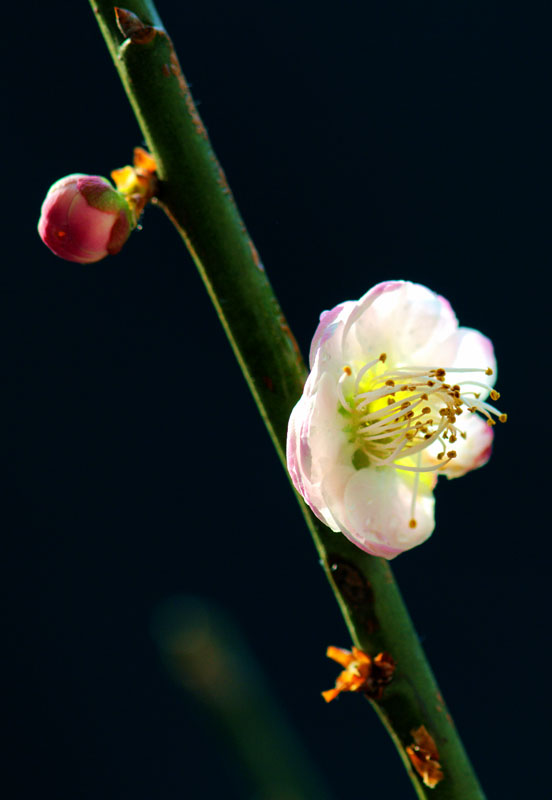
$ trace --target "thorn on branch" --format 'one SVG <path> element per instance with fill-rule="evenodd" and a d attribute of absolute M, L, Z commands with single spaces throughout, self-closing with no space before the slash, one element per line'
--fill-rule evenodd
<path fill-rule="evenodd" d="M 137 15 L 126 9 L 115 7 L 115 12 L 117 25 L 123 36 L 134 44 L 146 44 L 153 40 L 157 32 L 156 28 L 152 26 L 144 24 Z"/>

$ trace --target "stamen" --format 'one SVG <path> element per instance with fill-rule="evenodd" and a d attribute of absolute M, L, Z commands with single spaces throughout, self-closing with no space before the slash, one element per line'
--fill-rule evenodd
<path fill-rule="evenodd" d="M 441 368 L 437 369 L 430 367 L 416 367 L 416 369 L 426 370 L 429 374 L 437 375 L 437 373 L 445 374 L 449 372 L 460 373 L 474 373 L 478 372 L 487 374 L 488 375 L 492 375 L 493 371 L 490 367 L 486 368 L 475 368 L 469 367 L 465 368 L 453 367 L 447 367 L 446 370 Z"/>
<path fill-rule="evenodd" d="M 411 518 L 409 524 L 409 528 L 415 528 L 417 524 L 415 517 L 415 509 L 420 476 L 419 470 L 415 475 L 413 489 L 412 493 L 411 510 Z M 418 454 L 417 463 L 418 469 L 421 465 L 421 450 Z"/>
<path fill-rule="evenodd" d="M 346 400 L 343 391 L 343 384 L 346 379 L 353 372 L 346 372 L 351 367 L 344 367 L 343 372 L 337 383 L 336 389 L 339 401 L 344 409 L 350 412 L 354 411 L 353 410 Z"/>
<path fill-rule="evenodd" d="M 495 418 L 504 423 L 508 416 L 480 398 L 481 391 L 474 391 L 480 388 L 490 394 L 490 399 L 496 401 L 501 395 L 485 383 L 469 378 L 456 384 L 445 383 L 446 373 L 477 373 L 493 374 L 491 368 L 397 367 L 383 371 L 375 369 L 379 363 L 386 363 L 387 353 L 382 353 L 379 357 L 366 363 L 357 371 L 354 366 L 345 365 L 337 384 L 337 396 L 342 407 L 350 413 L 354 440 L 374 466 L 388 466 L 416 473 L 410 519 L 415 523 L 415 505 L 419 482 L 419 473 L 440 470 L 458 456 L 455 450 L 447 450 L 447 443 L 453 444 L 460 438 L 467 439 L 466 433 L 457 427 L 457 420 L 465 410 L 483 415 L 490 426 L 495 424 Z M 433 457 L 432 466 L 422 466 L 422 451 L 438 442 L 442 450 Z M 349 400 L 345 398 L 344 383 L 354 375 L 352 398 L 347 389 Z M 416 467 L 398 463 L 417 456 Z"/>
<path fill-rule="evenodd" d="M 448 460 L 443 462 L 442 464 L 425 467 L 412 467 L 398 464 L 394 464 L 394 468 L 406 471 L 419 472 L 429 472 L 436 471 L 441 469 L 453 459 L 449 458 Z"/>
<path fill-rule="evenodd" d="M 382 356 L 378 358 L 371 361 L 366 364 L 360 369 L 358 373 L 355 382 L 354 389 L 355 395 L 358 391 L 360 383 L 366 372 L 382 360 Z M 381 354 L 385 357 L 383 360 L 384 362 L 386 358 L 385 354 Z"/>

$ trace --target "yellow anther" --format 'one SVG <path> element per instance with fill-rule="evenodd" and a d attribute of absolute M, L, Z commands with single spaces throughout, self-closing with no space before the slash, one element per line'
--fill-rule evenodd
<path fill-rule="evenodd" d="M 489 375 L 493 375 L 493 371 L 492 368 L 488 367 L 485 371 L 485 374 L 491 376 Z"/>
<path fill-rule="evenodd" d="M 378 357 L 357 370 L 354 365 L 344 365 L 342 378 L 337 382 L 339 401 L 345 410 L 351 413 L 353 429 L 358 444 L 374 465 L 391 466 L 417 473 L 445 467 L 457 454 L 455 450 L 445 450 L 461 438 L 466 439 L 466 433 L 461 430 L 460 415 L 465 411 L 481 414 L 490 426 L 495 424 L 494 418 L 506 423 L 507 416 L 482 400 L 474 388 L 483 385 L 474 380 L 462 380 L 453 385 L 444 382 L 446 368 L 399 367 L 387 369 L 378 368 L 377 363 L 388 360 L 385 352 Z M 343 389 L 345 378 L 356 375 L 353 400 L 346 398 Z M 423 460 L 422 451 L 434 443 L 441 445 L 442 453 L 428 453 L 430 466 Z M 418 456 L 416 465 L 401 465 L 401 459 L 408 458 L 412 453 Z M 487 388 L 492 400 L 500 398 L 498 390 Z M 411 520 L 415 519 L 415 499 L 410 512 Z M 450 373 L 467 371 L 450 367 Z M 493 374 L 489 367 L 486 374 Z M 474 371 L 485 372 L 474 367 Z M 470 397 L 474 398 L 470 407 Z"/>
<path fill-rule="evenodd" d="M 409 522 L 409 527 L 412 529 L 416 528 L 417 524 L 416 520 L 415 519 L 411 519 Z"/>

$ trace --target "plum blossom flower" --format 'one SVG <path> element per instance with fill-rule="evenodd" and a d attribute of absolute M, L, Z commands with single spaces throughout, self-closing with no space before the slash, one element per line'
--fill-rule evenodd
<path fill-rule="evenodd" d="M 86 264 L 95 262 L 120 251 L 136 224 L 135 216 L 125 197 L 103 177 L 78 174 L 72 174 L 55 182 L 50 188 L 42 206 L 38 229 L 39 234 L 45 244 L 57 255 L 69 261 Z"/>
<path fill-rule="evenodd" d="M 315 515 L 334 531 L 339 531 L 366 552 L 389 559 L 429 538 L 434 528 L 434 486 L 440 473 L 454 479 L 486 463 L 490 456 L 495 418 L 505 422 L 507 417 L 487 401 L 488 395 L 495 402 L 499 396 L 493 387 L 496 365 L 491 341 L 476 330 L 460 327 L 448 301 L 421 285 L 399 280 L 377 284 L 357 301 L 347 301 L 322 314 L 310 348 L 310 373 L 301 398 L 293 410 L 288 427 L 287 462 L 292 481 Z"/>

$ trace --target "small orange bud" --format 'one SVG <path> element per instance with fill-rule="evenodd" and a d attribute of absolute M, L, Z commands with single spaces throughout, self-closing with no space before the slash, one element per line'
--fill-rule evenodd
<path fill-rule="evenodd" d="M 443 779 L 444 775 L 439 762 L 439 755 L 433 738 L 422 724 L 418 729 L 412 730 L 411 734 L 414 740 L 414 744 L 406 747 L 406 751 L 411 762 L 427 787 L 433 788 Z"/>
<path fill-rule="evenodd" d="M 353 645 L 352 651 L 330 646 L 327 650 L 327 656 L 345 668 L 336 679 L 335 688 L 321 693 L 324 698 L 328 703 L 344 691 L 360 692 L 375 700 L 380 699 L 383 693 L 384 686 L 390 682 L 395 668 L 395 663 L 390 654 L 384 652 L 380 653 L 373 658 Z"/>

